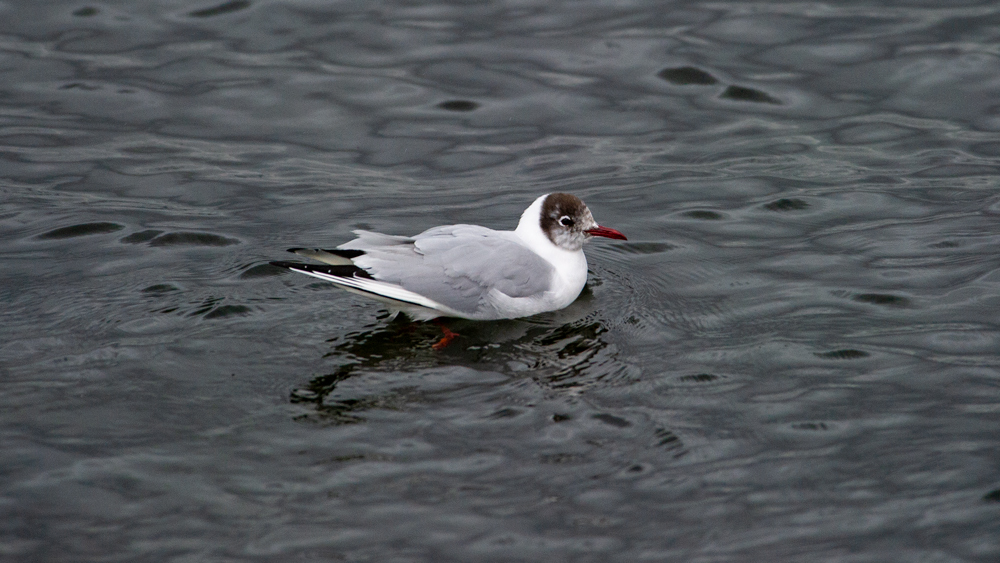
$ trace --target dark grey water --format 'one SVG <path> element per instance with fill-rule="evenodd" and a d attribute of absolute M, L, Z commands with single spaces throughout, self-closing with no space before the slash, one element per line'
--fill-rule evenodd
<path fill-rule="evenodd" d="M 12 561 L 763 561 L 926 562 L 995 561 L 1000 557 L 1000 224 L 1000 10 L 991 2 L 907 3 L 591 2 L 407 3 L 212 0 L 142 2 L 6 2 L 0 5 L 0 281 L 0 557 Z M 406 235 L 449 221 L 508 228 L 538 194 L 557 190 L 581 195 L 601 223 L 623 230 L 630 241 L 590 243 L 591 281 L 580 300 L 562 312 L 502 323 L 451 322 L 461 338 L 437 353 L 437 327 L 390 320 L 377 304 L 265 265 L 293 245 L 339 245 L 358 227 Z"/>

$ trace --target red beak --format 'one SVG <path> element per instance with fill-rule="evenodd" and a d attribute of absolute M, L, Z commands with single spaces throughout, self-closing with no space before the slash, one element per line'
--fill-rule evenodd
<path fill-rule="evenodd" d="M 601 226 L 595 228 L 586 230 L 585 232 L 593 236 L 598 236 L 621 240 L 627 240 L 627 238 L 620 232 L 614 229 Z"/>

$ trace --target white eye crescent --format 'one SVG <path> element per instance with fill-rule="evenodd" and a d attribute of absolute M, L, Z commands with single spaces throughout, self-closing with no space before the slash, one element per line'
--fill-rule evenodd
<path fill-rule="evenodd" d="M 568 216 L 563 216 L 559 219 L 559 223 L 564 226 L 572 226 L 574 223 L 573 219 Z"/>

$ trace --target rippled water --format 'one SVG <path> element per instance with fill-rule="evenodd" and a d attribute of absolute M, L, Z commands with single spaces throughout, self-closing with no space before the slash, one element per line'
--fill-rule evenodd
<path fill-rule="evenodd" d="M 1000 50 L 1000 12 L 993 3 L 510 2 L 450 4 L 207 1 L 0 3 L 0 237 L 2 248 L 0 553 L 10 561 L 852 561 L 993 561 L 1000 557 L 1000 329 L 1000 226 Z M 521 210 L 541 193 L 558 190 L 581 195 L 601 223 L 625 231 L 630 240 L 590 243 L 590 284 L 576 304 L 556 313 L 498 323 L 449 322 L 462 336 L 443 351 L 432 350 L 438 327 L 391 318 L 374 303 L 266 265 L 294 245 L 339 245 L 358 227 L 405 235 L 451 221 L 512 229 Z"/>

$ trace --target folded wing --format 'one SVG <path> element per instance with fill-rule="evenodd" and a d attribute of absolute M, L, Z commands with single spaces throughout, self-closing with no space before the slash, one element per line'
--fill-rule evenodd
<path fill-rule="evenodd" d="M 328 272 L 315 266 L 311 271 L 297 270 L 350 288 L 441 311 L 446 315 L 473 318 L 495 318 L 496 305 L 499 301 L 537 298 L 549 289 L 554 271 L 549 263 L 523 245 L 515 234 L 469 225 L 451 225 L 431 229 L 413 237 L 402 237 L 355 230 L 358 237 L 334 250 L 293 249 L 296 253 L 330 264 Z M 336 268 L 350 268 L 351 263 L 361 271 L 332 271 Z"/>

